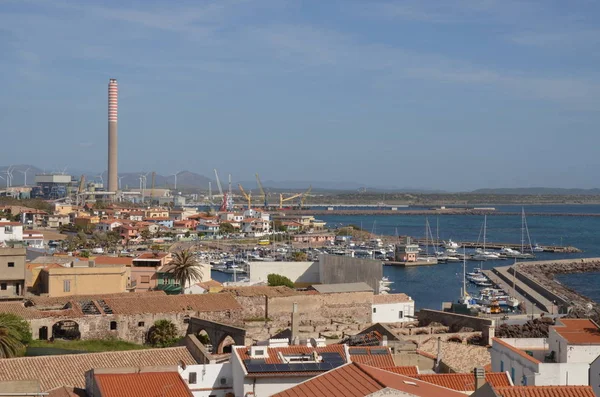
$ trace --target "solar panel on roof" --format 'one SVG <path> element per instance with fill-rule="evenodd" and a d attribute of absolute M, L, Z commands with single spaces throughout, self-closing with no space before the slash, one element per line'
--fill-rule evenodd
<path fill-rule="evenodd" d="M 333 364 L 328 362 L 326 363 L 320 363 L 318 364 L 319 368 L 319 370 L 330 370 L 334 368 Z"/>
<path fill-rule="evenodd" d="M 329 352 L 325 353 L 320 354 L 324 362 L 336 362 L 340 361 L 345 362 L 345 361 L 339 353 L 335 352 Z"/>
<path fill-rule="evenodd" d="M 340 366 L 345 364 L 345 362 L 341 361 L 339 362 L 329 362 L 329 364 L 331 364 L 333 368 L 336 368 Z"/>
<path fill-rule="evenodd" d="M 247 363 L 246 368 L 249 373 L 256 373 L 265 372 L 262 370 L 262 366 L 258 364 L 248 364 Z"/>
<path fill-rule="evenodd" d="M 319 368 L 319 363 L 304 363 L 304 370 L 307 371 L 317 371 L 321 368 Z"/>
<path fill-rule="evenodd" d="M 366 355 L 368 354 L 366 349 L 362 348 L 353 348 L 355 349 L 350 349 L 349 351 L 351 355 Z"/>
<path fill-rule="evenodd" d="M 295 372 L 299 372 L 304 371 L 304 368 L 303 364 L 292 363 L 294 364 L 289 364 L 289 371 Z"/>
<path fill-rule="evenodd" d="M 275 372 L 277 371 L 276 366 L 276 364 L 263 364 L 261 365 L 263 372 Z"/>
<path fill-rule="evenodd" d="M 282 372 L 286 372 L 290 371 L 290 367 L 289 364 L 275 364 L 275 367 L 276 371 Z"/>
<path fill-rule="evenodd" d="M 374 355 L 386 355 L 388 354 L 388 350 L 386 349 L 371 349 L 371 354 Z"/>

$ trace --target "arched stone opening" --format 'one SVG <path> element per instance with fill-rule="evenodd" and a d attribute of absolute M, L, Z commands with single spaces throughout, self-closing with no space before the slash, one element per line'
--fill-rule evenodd
<path fill-rule="evenodd" d="M 65 320 L 57 322 L 53 325 L 52 330 L 52 338 L 55 339 L 76 340 L 80 339 L 81 335 L 79 329 L 79 325 L 77 322 L 70 320 Z"/>
<path fill-rule="evenodd" d="M 458 336 L 452 336 L 448 338 L 447 341 L 448 342 L 462 343 L 464 341 Z"/>
<path fill-rule="evenodd" d="M 232 351 L 232 346 L 236 344 L 235 343 L 234 339 L 229 335 L 225 335 L 219 343 L 217 347 L 216 353 L 219 354 L 231 353 Z"/>
<path fill-rule="evenodd" d="M 209 335 L 206 330 L 202 329 L 197 332 L 196 331 L 196 336 L 200 342 L 201 343 L 205 346 L 210 353 L 212 353 L 214 348 L 213 347 L 211 339 Z"/>

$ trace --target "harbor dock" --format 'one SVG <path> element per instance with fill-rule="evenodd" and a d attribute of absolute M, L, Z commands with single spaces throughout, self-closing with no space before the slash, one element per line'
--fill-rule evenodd
<path fill-rule="evenodd" d="M 562 253 L 579 253 L 583 251 L 573 246 L 562 246 L 546 245 L 540 247 L 543 248 L 543 252 Z M 521 244 L 509 243 L 485 242 L 485 249 L 495 250 L 499 250 L 504 247 L 521 251 Z M 457 241 L 460 246 L 471 249 L 483 248 L 483 242 Z M 431 246 L 436 246 L 435 241 L 427 240 L 423 238 L 412 239 L 421 246 L 427 244 Z M 528 252 L 528 247 L 526 244 L 524 252 Z M 436 245 L 441 246 L 443 246 L 442 242 Z"/>

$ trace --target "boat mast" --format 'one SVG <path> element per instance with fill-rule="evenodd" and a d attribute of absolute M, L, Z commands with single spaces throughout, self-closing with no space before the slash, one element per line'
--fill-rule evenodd
<path fill-rule="evenodd" d="M 486 249 L 486 238 L 487 220 L 487 215 L 484 215 L 484 223 L 483 240 L 483 251 L 485 255 Z"/>
<path fill-rule="evenodd" d="M 524 253 L 525 232 L 525 218 L 524 207 L 522 207 L 522 216 L 521 235 L 521 253 Z"/>
<path fill-rule="evenodd" d="M 463 297 L 465 297 L 467 296 L 466 285 L 466 249 L 463 245 Z"/>

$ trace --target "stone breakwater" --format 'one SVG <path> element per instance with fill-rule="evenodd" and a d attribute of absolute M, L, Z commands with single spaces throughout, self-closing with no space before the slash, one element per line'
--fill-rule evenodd
<path fill-rule="evenodd" d="M 560 274 L 566 274 L 596 272 L 600 272 L 600 258 L 587 258 L 587 259 L 551 261 L 527 263 L 522 263 L 518 265 L 518 271 L 524 274 L 538 282 L 551 292 L 563 297 L 573 305 L 569 316 L 574 317 L 590 317 L 596 320 L 600 320 L 600 306 L 587 297 L 572 289 L 560 283 L 555 279 L 555 275 Z"/>
<path fill-rule="evenodd" d="M 316 216 L 335 215 L 354 216 L 377 215 L 406 216 L 422 215 L 423 216 L 446 215 L 470 215 L 481 216 L 485 215 L 492 216 L 521 216 L 521 212 L 496 211 L 490 210 L 464 209 L 425 210 L 397 210 L 373 208 L 371 209 L 337 209 L 329 210 L 313 209 L 291 210 L 286 210 L 281 212 L 290 215 L 309 215 Z M 579 213 L 529 212 L 526 216 L 531 217 L 600 217 L 600 213 Z"/>

